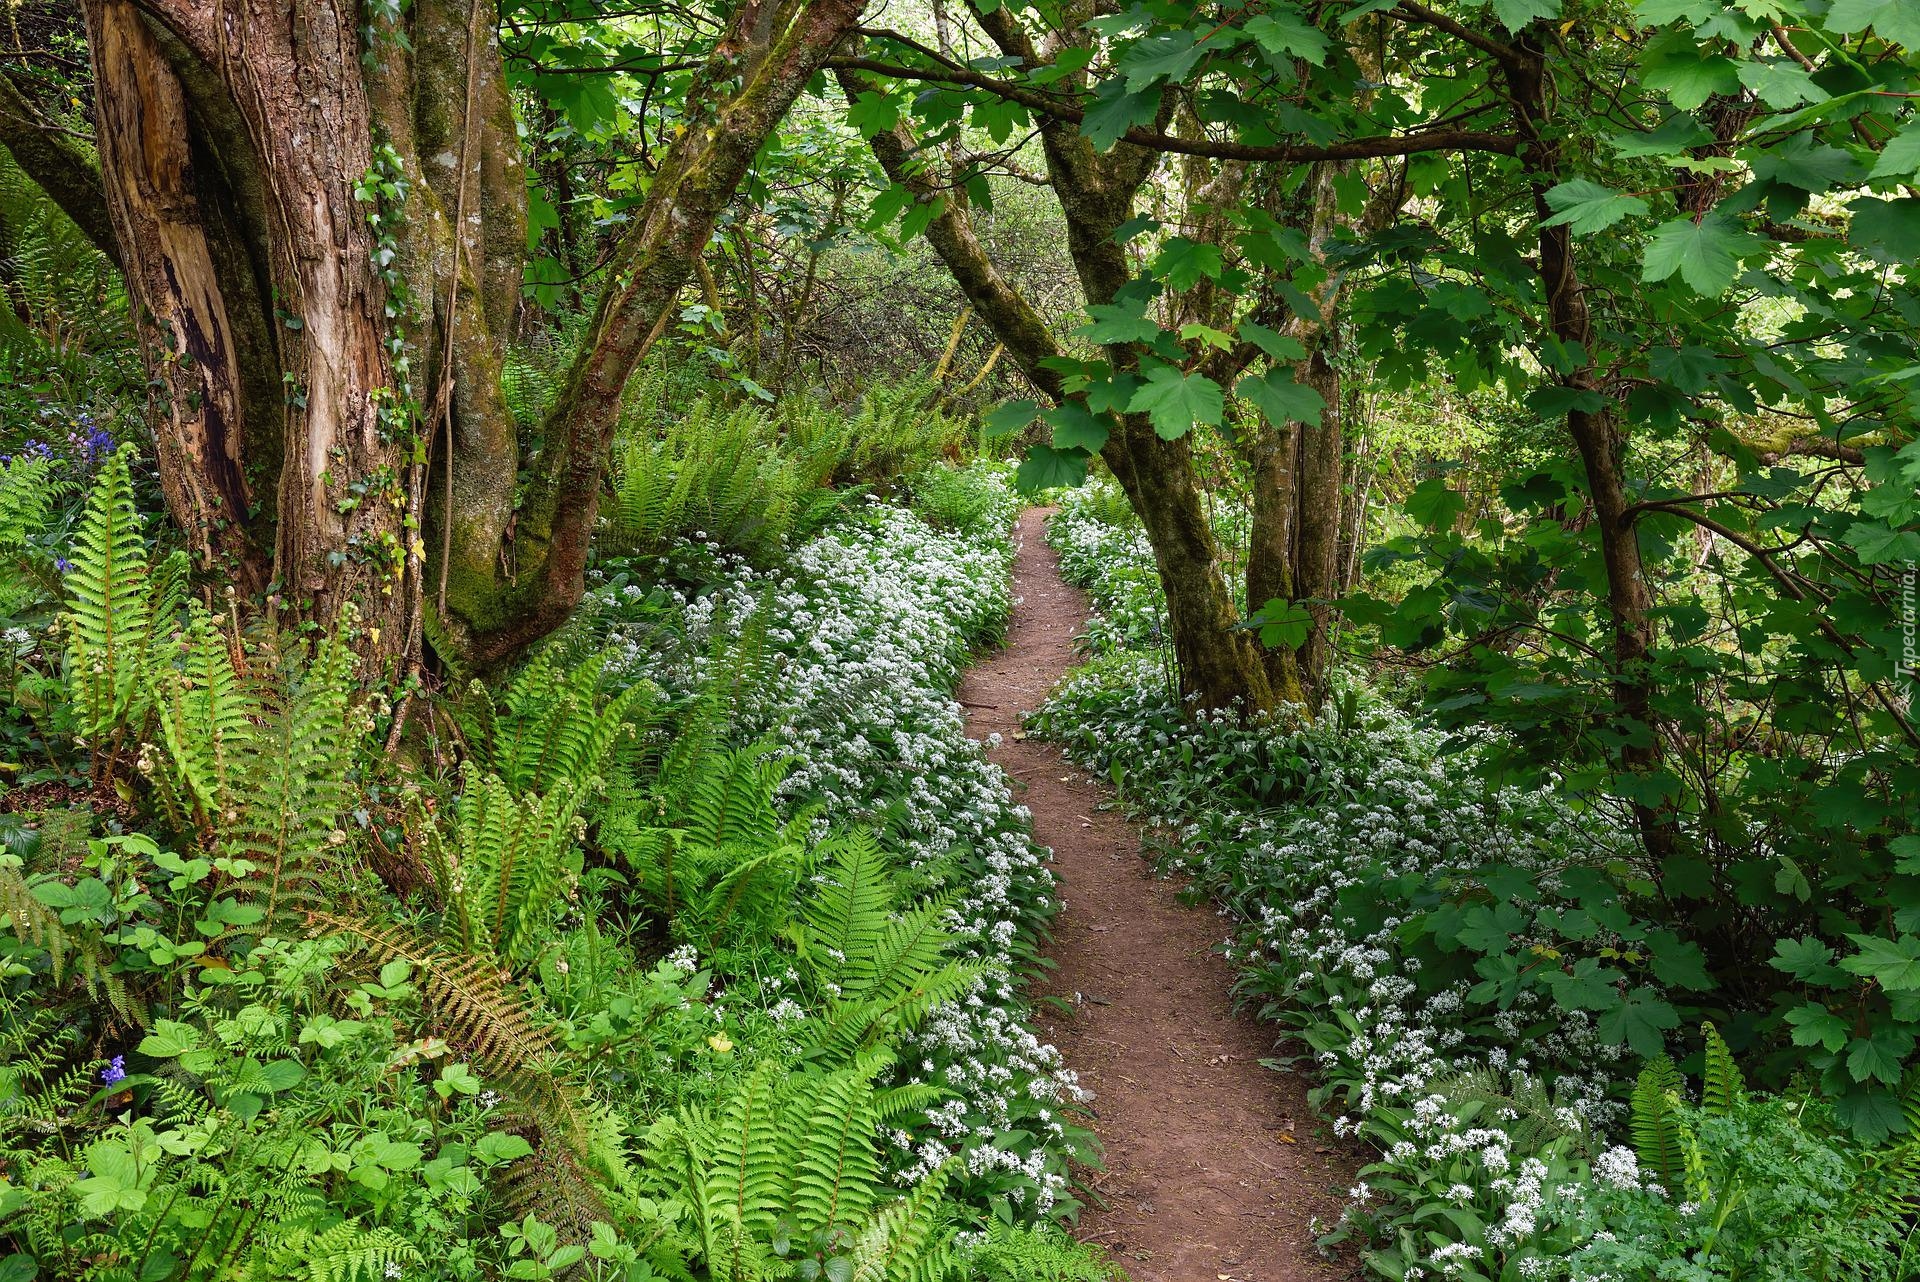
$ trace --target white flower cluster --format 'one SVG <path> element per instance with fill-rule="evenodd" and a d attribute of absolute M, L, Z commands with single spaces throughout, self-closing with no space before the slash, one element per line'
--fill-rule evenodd
<path fill-rule="evenodd" d="M 952 690 L 978 643 L 1001 633 L 1010 610 L 1011 520 L 1018 503 L 1000 476 L 991 475 L 999 501 L 968 531 L 937 530 L 903 509 L 874 499 L 795 552 L 779 570 L 759 573 L 738 559 L 719 561 L 726 574 L 711 592 L 675 603 L 685 641 L 662 654 L 640 637 L 627 638 L 628 669 L 674 691 L 699 688 L 717 640 L 760 623 L 771 662 L 762 681 L 741 693 L 738 715 L 744 735 L 771 734 L 796 760 L 781 793 L 794 812 L 816 806 L 815 835 L 866 823 L 880 828 L 933 888 L 958 888 L 951 921 L 959 952 L 987 964 L 986 975 L 966 998 L 936 1010 L 901 1054 L 916 1076 L 957 1096 L 927 1116 L 938 1141 L 899 1134 L 901 1178 L 913 1179 L 960 1151 L 970 1174 L 1007 1173 L 1006 1194 L 1042 1213 L 1067 1190 L 1068 1135 L 1054 1113 L 1085 1098 L 1059 1053 L 1022 1025 L 1024 1007 L 1013 976 L 1056 897 L 1046 852 L 1031 841 L 1026 809 L 1013 804 L 1005 775 L 968 736 Z M 1003 1148 L 999 1137 L 1019 1130 L 1039 1138 L 1019 1151 Z"/>

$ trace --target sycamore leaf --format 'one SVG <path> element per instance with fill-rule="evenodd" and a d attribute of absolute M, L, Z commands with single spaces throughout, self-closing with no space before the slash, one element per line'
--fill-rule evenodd
<path fill-rule="evenodd" d="M 1811 75 L 1797 64 L 1789 61 L 1745 61 L 1740 64 L 1737 71 L 1738 79 L 1770 108 L 1777 111 L 1789 109 L 1807 103 L 1825 101 L 1830 95 L 1815 83 Z"/>
<path fill-rule="evenodd" d="M 1860 950 L 1856 955 L 1843 959 L 1840 967 L 1850 973 L 1875 980 L 1888 992 L 1920 991 L 1920 940 L 1910 935 L 1902 935 L 1896 939 L 1850 933 L 1848 937 Z"/>
<path fill-rule="evenodd" d="M 1037 402 L 1030 400 L 1011 400 L 1001 404 L 983 416 L 983 433 L 989 440 L 1016 434 L 1030 424 L 1039 413 L 1040 407 Z"/>
<path fill-rule="evenodd" d="M 1109 424 L 1105 416 L 1092 413 L 1082 401 L 1070 400 L 1041 416 L 1053 428 L 1052 441 L 1055 448 L 1061 450 L 1081 450 L 1089 454 L 1097 453 L 1105 445 L 1109 432 Z"/>
<path fill-rule="evenodd" d="M 1550 189 L 1544 197 L 1554 214 L 1543 222 L 1543 226 L 1569 225 L 1574 235 L 1585 235 L 1604 230 L 1626 218 L 1646 214 L 1649 208 L 1643 199 L 1621 193 L 1584 179 L 1574 179 Z"/>
<path fill-rule="evenodd" d="M 1327 37 L 1308 22 L 1303 15 L 1289 7 L 1276 6 L 1243 24 L 1243 29 L 1268 53 L 1283 57 L 1298 57 L 1316 65 L 1323 65 L 1329 45 Z"/>
<path fill-rule="evenodd" d="M 1465 498 L 1450 489 L 1442 478 L 1435 477 L 1423 481 L 1412 490 L 1404 501 L 1404 506 L 1409 514 L 1426 527 L 1437 530 L 1450 526 L 1456 517 L 1465 510 Z"/>
<path fill-rule="evenodd" d="M 1267 420 L 1276 426 L 1299 421 L 1314 426 L 1319 425 L 1326 404 L 1317 391 L 1295 381 L 1288 369 L 1273 367 L 1262 376 L 1243 378 L 1235 388 L 1238 395 L 1253 402 Z"/>
<path fill-rule="evenodd" d="M 1845 541 L 1858 552 L 1861 562 L 1866 565 L 1892 564 L 1920 560 L 1920 533 L 1896 529 L 1884 523 L 1871 520 L 1859 520 L 1850 525 L 1845 534 Z"/>
<path fill-rule="evenodd" d="M 1849 206 L 1850 220 L 1847 237 L 1850 244 L 1887 263 L 1911 263 L 1920 257 L 1920 198 L 1902 197 L 1889 200 L 1866 198 L 1855 199 Z"/>
<path fill-rule="evenodd" d="M 1155 91 L 1129 92 L 1123 79 L 1113 78 L 1102 82 L 1082 120 L 1081 131 L 1099 152 L 1109 151 L 1130 128 L 1146 126 L 1152 122 L 1161 95 Z"/>
<path fill-rule="evenodd" d="M 1885 144 L 1869 176 L 1873 179 L 1894 178 L 1912 175 L 1920 171 L 1920 122 L 1909 125 Z"/>
<path fill-rule="evenodd" d="M 1820 1045 L 1829 1051 L 1838 1051 L 1846 1044 L 1850 1031 L 1848 1023 L 1833 1013 L 1823 1003 L 1810 1002 L 1786 1013 L 1785 1020 L 1792 1028 L 1791 1040 L 1795 1045 L 1804 1046 Z"/>
<path fill-rule="evenodd" d="M 1304 359 L 1308 353 L 1304 345 L 1298 338 L 1281 334 L 1267 327 L 1251 321 L 1243 321 L 1238 328 L 1239 335 L 1243 340 L 1253 343 L 1272 361 L 1292 361 Z"/>
<path fill-rule="evenodd" d="M 1260 643 L 1267 648 L 1296 650 L 1308 639 L 1313 621 L 1312 614 L 1303 603 L 1282 598 L 1270 599 L 1248 622 L 1257 627 Z"/>
<path fill-rule="evenodd" d="M 1184 237 L 1173 237 L 1160 252 L 1156 264 L 1160 276 L 1174 290 L 1183 291 L 1191 288 L 1203 279 L 1218 279 L 1223 265 L 1222 252 L 1218 246 L 1194 241 Z"/>
<path fill-rule="evenodd" d="M 1099 344 L 1119 344 L 1151 341 L 1163 333 L 1159 323 L 1142 315 L 1137 307 L 1114 304 L 1093 304 L 1087 309 L 1093 321 L 1075 331 L 1079 335 Z"/>
<path fill-rule="evenodd" d="M 1829 31 L 1843 35 L 1859 32 L 1870 26 L 1882 40 L 1912 48 L 1920 45 L 1920 5 L 1911 0 L 1836 0 L 1826 15 L 1825 25 Z"/>
<path fill-rule="evenodd" d="M 1127 90 L 1137 93 L 1148 91 L 1163 80 L 1177 84 L 1184 79 L 1207 50 L 1202 42 L 1196 42 L 1192 32 L 1183 28 L 1146 36 L 1133 43 L 1118 61 L 1117 68 L 1125 77 Z"/>
<path fill-rule="evenodd" d="M 1643 986 L 1634 989 L 1620 1003 L 1600 1014 L 1595 1028 L 1602 1038 L 1613 1044 L 1625 1043 L 1644 1058 L 1653 1058 L 1661 1054 L 1665 1047 L 1664 1033 L 1679 1026 L 1680 1019 L 1677 1011 L 1652 988 Z"/>
<path fill-rule="evenodd" d="M 869 139 L 894 127 L 898 122 L 901 108 L 899 99 L 876 91 L 864 91 L 847 107 L 846 122 L 858 129 L 863 139 Z"/>
<path fill-rule="evenodd" d="M 1495 15 L 1505 29 L 1510 32 L 1518 32 L 1534 20 L 1558 17 L 1563 9 L 1559 0 L 1491 0 Z"/>
<path fill-rule="evenodd" d="M 1063 451 L 1044 445 L 1034 445 L 1016 470 L 1016 486 L 1023 494 L 1049 488 L 1077 486 L 1085 480 L 1088 456 L 1078 451 Z"/>
<path fill-rule="evenodd" d="M 1687 111 L 1700 107 L 1711 97 L 1736 93 L 1740 87 L 1736 66 L 1729 58 L 1719 55 L 1704 56 L 1694 55 L 1668 58 L 1646 67 L 1643 74 L 1643 83 L 1649 90 L 1664 91 L 1675 106 Z"/>
<path fill-rule="evenodd" d="M 1703 296 L 1718 297 L 1729 288 L 1738 270 L 1740 258 L 1765 246 L 1760 238 L 1742 229 L 1736 221 L 1724 214 L 1710 213 L 1698 221 L 1684 217 L 1661 225 L 1654 232 L 1646 247 L 1642 280 L 1649 282 L 1665 280 L 1678 273 L 1689 288 Z"/>
<path fill-rule="evenodd" d="M 1172 441 L 1186 434 L 1197 423 L 1219 424 L 1224 406 L 1223 390 L 1213 380 L 1198 374 L 1185 374 L 1174 366 L 1162 364 L 1147 370 L 1145 383 L 1136 391 L 1128 406 L 1129 412 L 1146 412 L 1158 436 Z"/>

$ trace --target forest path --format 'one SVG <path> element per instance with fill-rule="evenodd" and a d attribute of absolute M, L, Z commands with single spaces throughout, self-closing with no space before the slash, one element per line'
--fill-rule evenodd
<path fill-rule="evenodd" d="M 1072 1014 L 1042 1013 L 1041 1026 L 1090 1090 L 1106 1167 L 1091 1178 L 1098 1202 L 1082 1212 L 1077 1235 L 1107 1247 L 1136 1282 L 1301 1282 L 1352 1276 L 1319 1256 L 1309 1222 L 1316 1214 L 1330 1224 L 1342 1206 L 1334 1189 L 1351 1182 L 1353 1165 L 1319 1136 L 1301 1079 L 1262 1067 L 1274 1044 L 1271 1034 L 1230 1008 L 1231 965 L 1214 951 L 1224 927 L 1214 913 L 1181 905 L 1176 883 L 1154 878 L 1140 852 L 1140 831 L 1107 806 L 1110 791 L 1069 764 L 1054 746 L 1017 737 L 1023 713 L 1037 706 L 1074 660 L 1073 644 L 1089 613 L 1083 594 L 1065 582 L 1042 535 L 1046 511 L 1028 508 L 1019 519 L 1014 612 L 1007 645 L 972 668 L 960 689 L 971 735 L 1004 737 L 992 756 L 1015 781 L 1016 798 L 1031 808 L 1034 837 L 1052 848 L 1065 902 L 1049 951 L 1058 967 L 1035 986 L 1070 1002 Z"/>

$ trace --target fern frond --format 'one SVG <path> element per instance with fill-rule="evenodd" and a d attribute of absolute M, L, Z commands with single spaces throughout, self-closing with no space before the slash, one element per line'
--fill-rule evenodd
<path fill-rule="evenodd" d="M 132 719 L 146 693 L 139 677 L 145 666 L 150 624 L 149 575 L 143 522 L 135 502 L 130 473 L 131 446 L 113 452 L 97 476 L 71 550 L 65 582 L 68 600 L 63 620 L 66 638 L 66 671 L 81 732 L 91 740 L 101 740 Z"/>
<path fill-rule="evenodd" d="M 1704 1040 L 1703 1055 L 1703 1077 L 1701 1107 L 1709 1114 L 1723 1116 L 1731 1112 L 1735 1104 L 1745 1093 L 1744 1081 L 1727 1044 L 1713 1023 L 1706 1022 L 1701 1026 Z"/>
<path fill-rule="evenodd" d="M 386 1279 L 403 1275 L 406 1268 L 423 1263 L 421 1255 L 411 1242 L 397 1231 L 386 1227 L 366 1228 L 356 1219 L 347 1219 L 333 1226 L 312 1242 L 308 1271 L 309 1282 L 382 1282 Z"/>
<path fill-rule="evenodd" d="M 1686 1157 L 1682 1122 L 1679 1113 L 1684 1080 L 1671 1060 L 1661 1056 L 1648 1062 L 1638 1076 L 1630 1097 L 1631 1112 L 1630 1133 L 1640 1165 L 1653 1172 L 1666 1188 L 1679 1189 L 1686 1174 Z"/>

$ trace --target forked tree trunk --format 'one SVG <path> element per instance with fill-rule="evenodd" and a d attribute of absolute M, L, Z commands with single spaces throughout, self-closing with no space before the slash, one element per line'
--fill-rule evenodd
<path fill-rule="evenodd" d="M 289 609 L 324 618 L 349 599 L 361 608 L 363 650 L 382 662 L 411 651 L 431 618 L 437 646 L 482 665 L 507 660 L 560 624 L 579 600 L 611 436 L 627 379 L 660 330 L 752 157 L 859 15 L 865 0 L 744 0 L 689 90 L 687 114 L 614 258 L 595 321 L 545 430 L 545 449 L 525 461 L 498 382 L 525 255 L 525 177 L 490 5 L 486 0 L 414 0 L 397 31 L 376 27 L 362 48 L 362 8 L 351 0 L 85 0 L 96 71 L 102 175 L 148 364 L 163 490 L 203 569 L 251 590 L 274 588 Z M 364 198 L 394 156 L 407 186 L 399 202 Z M 524 462 L 531 477 L 516 512 L 516 481 Z"/>

